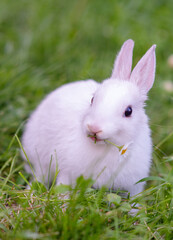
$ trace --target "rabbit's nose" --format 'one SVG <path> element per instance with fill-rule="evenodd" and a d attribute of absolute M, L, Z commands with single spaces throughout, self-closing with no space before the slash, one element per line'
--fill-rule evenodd
<path fill-rule="evenodd" d="M 87 126 L 89 131 L 93 134 L 97 134 L 101 132 L 102 132 L 101 128 L 96 125 L 92 125 L 88 124 Z"/>

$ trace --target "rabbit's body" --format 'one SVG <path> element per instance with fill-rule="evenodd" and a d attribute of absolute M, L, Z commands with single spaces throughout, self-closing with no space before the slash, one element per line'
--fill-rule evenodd
<path fill-rule="evenodd" d="M 65 85 L 49 94 L 42 102 L 31 116 L 26 126 L 22 141 L 24 149 L 34 169 L 38 180 L 47 182 L 49 173 L 53 179 L 57 166 L 59 171 L 57 178 L 57 184 L 74 184 L 77 177 L 81 175 L 87 178 L 91 177 L 95 180 L 94 187 L 99 188 L 105 184 L 108 188 L 127 190 L 133 195 L 142 191 L 144 183 L 134 184 L 139 180 L 148 176 L 151 163 L 152 144 L 148 124 L 148 119 L 143 108 L 144 101 L 146 100 L 146 94 L 144 90 L 140 91 L 136 83 L 127 80 L 124 76 L 123 80 L 113 76 L 101 84 L 91 80 L 81 81 Z M 129 142 L 133 142 L 127 150 L 127 155 L 120 156 L 118 149 L 104 140 L 108 140 L 118 145 L 123 145 Z M 129 105 L 133 110 L 132 116 L 128 117 L 124 116 L 124 111 Z M 133 50 L 131 39 L 128 42 Z M 26 166 L 27 171 L 31 172 L 29 166 Z M 122 49 L 118 58 L 122 55 L 123 49 Z"/>

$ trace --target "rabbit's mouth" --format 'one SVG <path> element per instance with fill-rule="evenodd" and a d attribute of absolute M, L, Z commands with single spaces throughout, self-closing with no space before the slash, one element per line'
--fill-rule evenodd
<path fill-rule="evenodd" d="M 100 142 L 104 142 L 104 140 L 102 139 L 97 138 L 97 135 L 95 134 L 93 135 L 88 135 L 89 138 L 95 143 Z"/>

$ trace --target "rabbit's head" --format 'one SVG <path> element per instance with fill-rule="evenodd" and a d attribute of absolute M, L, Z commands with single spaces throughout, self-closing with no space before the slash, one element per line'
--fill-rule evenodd
<path fill-rule="evenodd" d="M 131 73 L 134 42 L 131 40 L 127 40 L 123 45 L 115 61 L 111 77 L 103 82 L 98 88 L 91 99 L 89 108 L 84 120 L 84 126 L 86 137 L 89 136 L 89 141 L 95 141 L 98 143 L 104 143 L 105 139 L 112 141 L 118 145 L 121 145 L 134 140 L 140 131 L 144 131 L 143 127 L 148 123 L 148 119 L 145 114 L 144 107 L 145 100 L 147 99 L 147 94 L 153 85 L 155 74 L 155 44 L 150 48 L 137 64 Z"/>

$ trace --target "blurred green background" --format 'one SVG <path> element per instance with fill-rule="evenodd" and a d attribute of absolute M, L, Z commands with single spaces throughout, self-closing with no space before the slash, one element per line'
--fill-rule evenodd
<path fill-rule="evenodd" d="M 168 63 L 168 59 L 173 52 L 173 1 L 169 0 L 155 0 L 149 1 L 141 0 L 135 1 L 119 0 L 79 0 L 38 0 L 20 0 L 16 1 L 12 0 L 2 0 L 0 3 L 0 167 L 11 156 L 16 155 L 18 163 L 20 160 L 19 147 L 16 140 L 9 146 L 17 130 L 24 122 L 32 111 L 44 97 L 48 93 L 64 83 L 91 78 L 100 81 L 110 76 L 115 56 L 120 48 L 124 41 L 130 38 L 135 41 L 134 56 L 133 67 L 152 44 L 156 44 L 157 64 L 156 80 L 154 86 L 149 95 L 149 100 L 147 104 L 147 112 L 150 118 L 154 145 L 161 144 L 158 151 L 155 147 L 154 150 L 155 154 L 161 156 L 173 155 L 173 136 L 168 137 L 173 131 L 173 80 L 173 68 Z M 163 144 L 159 143 L 167 138 Z M 22 129 L 18 135 L 21 136 Z"/>

